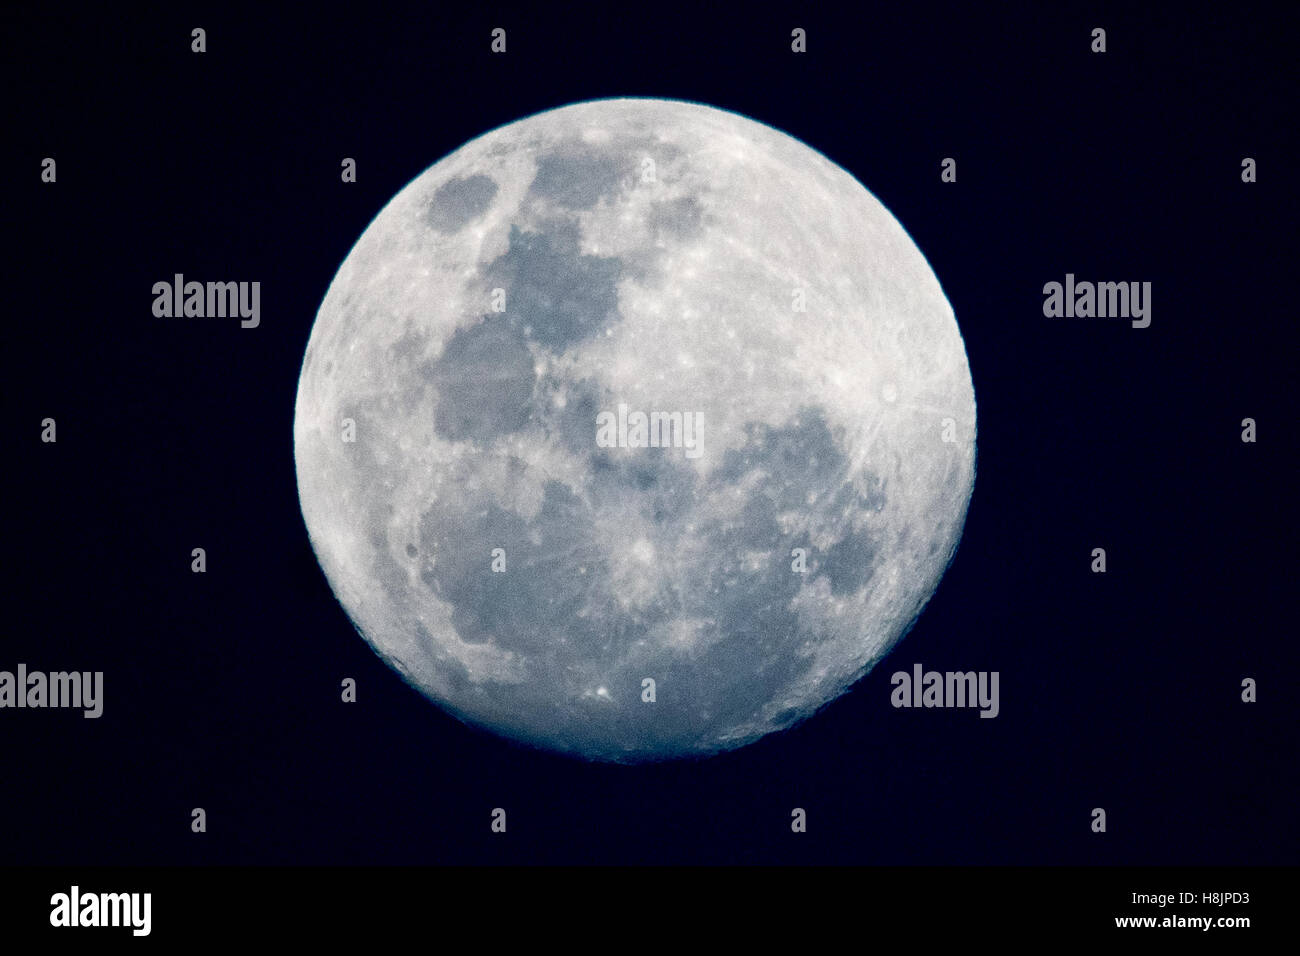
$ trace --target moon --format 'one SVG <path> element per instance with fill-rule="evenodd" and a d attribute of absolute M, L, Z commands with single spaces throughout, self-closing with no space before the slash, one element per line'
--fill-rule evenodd
<path fill-rule="evenodd" d="M 975 396 L 961 333 L 936 276 L 906 230 L 852 175 L 800 141 L 744 116 L 695 103 L 656 99 L 607 99 L 564 106 L 495 129 L 442 158 L 402 189 L 368 226 L 340 267 L 322 302 L 306 347 L 295 405 L 294 450 L 301 509 L 313 549 L 336 597 L 364 639 L 405 681 L 461 720 L 536 747 L 593 760 L 633 763 L 719 753 L 797 724 L 846 691 L 904 636 L 934 593 L 958 546 L 975 479 Z"/>

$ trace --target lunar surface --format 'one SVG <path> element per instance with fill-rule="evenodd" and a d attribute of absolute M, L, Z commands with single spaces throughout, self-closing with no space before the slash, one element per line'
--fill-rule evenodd
<path fill-rule="evenodd" d="M 369 225 L 341 266 L 318 312 L 301 369 L 293 437 L 301 505 L 312 545 L 334 593 L 363 637 L 408 683 L 464 721 L 530 744 L 591 759 L 632 762 L 717 753 L 793 725 L 846 691 L 903 637 L 934 592 L 959 543 L 975 475 L 975 399 L 963 342 L 952 310 L 923 255 L 893 216 L 850 174 L 798 140 L 739 115 L 687 102 L 614 98 L 568 106 L 497 128 L 437 162 L 403 189 Z"/>

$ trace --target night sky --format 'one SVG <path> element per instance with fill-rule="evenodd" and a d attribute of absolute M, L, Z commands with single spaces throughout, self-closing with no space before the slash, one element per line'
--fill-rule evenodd
<path fill-rule="evenodd" d="M 1294 87 L 1284 77 L 1295 27 L 1273 6 L 1135 11 L 1103 4 L 1062 11 L 1015 5 L 960 11 L 907 4 L 904 10 L 729 12 L 648 10 L 586 19 L 577 13 L 408 11 L 234 15 L 208 7 L 141 18 L 5 11 L 6 177 L 9 232 L 5 571 L 10 609 L 0 668 L 104 671 L 104 716 L 92 721 L 71 710 L 0 710 L 0 864 L 459 863 L 1295 864 L 1295 303 Z M 383 204 L 421 171 L 478 134 L 547 108 L 615 95 L 682 98 L 734 111 L 793 135 L 855 175 L 904 225 L 937 274 L 963 333 L 978 407 L 978 472 L 964 535 L 952 565 L 912 632 L 852 690 L 796 729 L 710 759 L 625 768 L 553 756 L 462 725 L 408 687 L 359 637 L 319 569 L 298 506 L 291 431 L 298 374 L 315 313 L 340 263 Z M 890 707 L 890 674 L 913 667 L 1000 672 L 1000 715 Z M 1152 283 L 1152 325 L 1044 318 L 1042 286 L 1066 277 Z M 151 286 L 179 272 L 197 279 L 261 281 L 261 323 L 153 317 Z M 491 808 L 508 809 L 508 834 L 489 832 Z M 488 52 L 492 27 L 507 29 L 507 54 Z M 357 158 L 358 182 L 340 183 L 341 158 Z M 791 833 L 791 808 L 807 809 L 808 833 Z M 794 26 L 808 30 L 808 53 L 789 51 Z M 342 678 L 358 680 L 358 703 L 340 702 Z M 1107 53 L 1089 52 L 1093 27 L 1107 29 Z M 957 183 L 940 183 L 942 158 L 957 159 Z M 190 572 L 192 548 L 207 549 L 207 573 Z M 1090 832 L 1092 808 L 1106 808 L 1107 833 Z M 57 183 L 40 182 L 44 156 L 57 159 Z M 193 27 L 207 30 L 207 53 L 190 52 Z M 193 807 L 207 810 L 207 833 L 190 832 Z M 1107 573 L 1089 571 L 1094 547 L 1106 548 Z M 1257 160 L 1258 182 L 1242 183 L 1242 158 Z M 57 443 L 39 440 L 44 417 L 57 420 Z M 1258 681 L 1258 702 L 1240 700 L 1245 677 Z M 1245 417 L 1257 421 L 1258 441 L 1240 440 Z"/>

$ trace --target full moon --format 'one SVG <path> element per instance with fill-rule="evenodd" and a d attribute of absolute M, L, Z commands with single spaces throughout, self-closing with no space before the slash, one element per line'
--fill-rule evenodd
<path fill-rule="evenodd" d="M 612 98 L 553 109 L 495 129 L 441 159 L 403 188 L 367 227 L 339 269 L 321 305 L 301 364 L 293 442 L 301 506 L 311 543 L 334 594 L 368 644 L 412 686 L 463 721 L 541 748 L 601 761 L 634 762 L 716 754 L 794 725 L 843 693 L 899 642 L 931 598 L 957 547 L 974 484 L 976 423 L 972 379 L 955 315 L 927 261 L 902 226 L 851 174 L 798 140 L 743 116 L 691 102 Z"/>

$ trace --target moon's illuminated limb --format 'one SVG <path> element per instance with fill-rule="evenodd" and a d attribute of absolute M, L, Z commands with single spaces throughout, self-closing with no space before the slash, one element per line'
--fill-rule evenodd
<path fill-rule="evenodd" d="M 975 401 L 960 332 L 935 276 L 905 231 L 851 175 L 796 140 L 735 114 L 672 100 L 603 100 L 536 115 L 478 138 L 417 177 L 378 215 L 342 265 L 321 307 L 304 359 L 296 408 L 295 447 L 302 507 L 313 545 L 335 593 L 367 640 L 413 684 L 463 718 L 544 746 L 608 760 L 649 759 L 735 747 L 802 718 L 846 689 L 900 638 L 933 592 L 958 542 L 974 479 Z M 600 448 L 595 441 L 596 416 L 621 402 L 634 409 L 699 413 L 705 426 L 698 458 L 671 448 Z M 791 570 L 796 548 L 807 550 L 807 573 Z M 643 678 L 655 679 L 656 702 L 643 702 Z M 493 548 L 504 550 L 505 573 L 492 572 Z M 355 442 L 344 441 L 344 420 L 355 422 Z M 505 312 L 494 312 L 494 290 L 503 290 Z"/>

